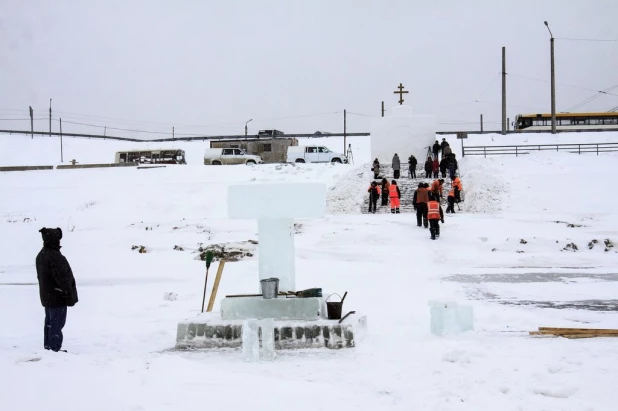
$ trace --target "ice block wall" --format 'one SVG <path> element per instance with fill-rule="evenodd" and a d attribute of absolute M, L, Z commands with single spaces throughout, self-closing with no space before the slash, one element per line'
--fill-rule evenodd
<path fill-rule="evenodd" d="M 409 106 L 397 106 L 384 117 L 372 119 L 370 126 L 371 140 L 371 160 L 378 158 L 381 163 L 390 163 L 395 153 L 399 155 L 402 165 L 402 170 L 406 170 L 408 157 L 413 154 L 421 165 L 426 158 L 427 147 L 432 146 L 436 139 L 436 117 L 429 115 L 413 115 Z"/>

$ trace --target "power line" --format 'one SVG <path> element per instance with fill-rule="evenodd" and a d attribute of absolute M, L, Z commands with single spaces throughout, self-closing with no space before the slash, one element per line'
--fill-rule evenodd
<path fill-rule="evenodd" d="M 558 85 L 589 91 L 600 93 L 602 93 L 618 97 L 618 94 L 609 93 L 589 88 L 572 85 L 563 83 L 555 83 Z M 550 83 L 550 82 L 551 81 L 527 76 L 514 74 L 510 73 L 507 73 L 507 75 L 526 79 L 539 82 Z"/>
<path fill-rule="evenodd" d="M 617 88 L 618 88 L 618 84 L 613 86 L 605 89 L 604 90 L 594 94 L 594 95 L 587 98 L 581 102 L 569 109 L 567 112 L 571 112 L 576 110 L 585 105 L 591 102 L 597 98 L 605 94 L 609 91 L 611 91 Z"/>
<path fill-rule="evenodd" d="M 490 88 L 501 73 L 499 73 L 501 72 L 497 73 L 488 85 L 484 90 L 477 98 L 476 100 L 480 100 Z"/>
<path fill-rule="evenodd" d="M 599 42 L 618 42 L 618 39 L 600 39 L 580 38 L 555 38 L 558 40 L 577 41 Z"/>
<path fill-rule="evenodd" d="M 30 121 L 30 118 L 25 118 L 21 119 L 10 118 L 12 119 L 0 119 L 0 121 Z M 46 120 L 49 118 L 33 118 L 33 120 Z"/>

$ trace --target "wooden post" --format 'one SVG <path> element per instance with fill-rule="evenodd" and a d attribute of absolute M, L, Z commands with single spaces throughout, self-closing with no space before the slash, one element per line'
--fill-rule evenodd
<path fill-rule="evenodd" d="M 347 146 L 346 141 L 347 143 L 347 112 L 345 108 L 344 110 L 344 141 L 343 139 L 344 147 L 344 152 L 343 150 L 344 157 L 348 157 L 346 155 Z"/>
<path fill-rule="evenodd" d="M 62 120 L 60 117 L 60 137 L 61 155 L 61 164 L 63 161 L 63 143 L 62 126 Z"/>
<path fill-rule="evenodd" d="M 207 308 L 207 312 L 211 312 L 213 308 L 215 301 L 218 289 L 222 274 L 225 263 L 225 260 L 220 260 L 215 280 L 209 301 L 208 307 Z"/>

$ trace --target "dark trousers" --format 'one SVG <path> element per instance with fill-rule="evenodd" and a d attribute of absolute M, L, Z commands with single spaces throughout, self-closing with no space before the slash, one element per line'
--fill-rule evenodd
<path fill-rule="evenodd" d="M 432 172 L 430 171 L 426 171 L 426 178 L 431 178 Z"/>
<path fill-rule="evenodd" d="M 378 197 L 370 196 L 369 201 L 369 212 L 375 212 L 377 209 L 377 203 Z"/>
<path fill-rule="evenodd" d="M 431 219 L 433 220 L 429 220 L 430 229 L 431 237 L 432 240 L 435 240 L 436 236 L 440 237 L 440 233 L 439 220 L 437 219 Z"/>
<path fill-rule="evenodd" d="M 449 173 L 451 180 L 454 180 L 456 175 L 455 174 L 455 169 L 454 167 L 450 167 L 449 169 Z"/>
<path fill-rule="evenodd" d="M 67 306 L 61 307 L 45 308 L 44 344 L 44 348 L 58 352 L 62 347 L 63 337 L 62 330 L 65 325 L 67 313 Z"/>
<path fill-rule="evenodd" d="M 416 168 L 414 168 L 410 167 L 409 171 L 411 178 L 417 178 L 416 173 Z"/>
<path fill-rule="evenodd" d="M 445 171 L 441 171 L 441 174 L 442 178 L 446 178 L 446 169 Z"/>
<path fill-rule="evenodd" d="M 400 177 L 400 170 L 394 170 L 394 177 L 395 179 L 399 179 Z"/>
<path fill-rule="evenodd" d="M 455 213 L 454 205 L 455 201 L 455 198 L 452 196 L 447 196 L 448 206 L 446 210 L 446 213 Z"/>
<path fill-rule="evenodd" d="M 384 206 L 388 205 L 388 197 L 389 193 L 385 190 L 383 190 L 381 198 L 381 205 Z"/>
<path fill-rule="evenodd" d="M 427 212 L 427 204 L 425 203 L 417 203 L 416 206 L 417 226 L 421 226 L 422 224 L 426 228 L 428 227 Z"/>
<path fill-rule="evenodd" d="M 434 171 L 433 174 L 433 178 L 438 178 L 439 174 L 439 173 L 438 171 Z"/>

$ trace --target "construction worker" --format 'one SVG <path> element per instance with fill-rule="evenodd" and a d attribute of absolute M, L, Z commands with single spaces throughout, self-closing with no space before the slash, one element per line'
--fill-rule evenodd
<path fill-rule="evenodd" d="M 432 182 L 430 189 L 431 192 L 436 195 L 441 199 L 442 198 L 442 194 L 444 179 L 436 179 L 436 180 Z"/>
<path fill-rule="evenodd" d="M 389 188 L 389 194 L 391 209 L 391 213 L 400 213 L 400 203 L 401 193 L 396 181 L 397 180 L 392 180 L 391 184 Z"/>
<path fill-rule="evenodd" d="M 430 228 L 431 240 L 435 240 L 436 238 L 440 236 L 440 232 L 439 221 L 444 222 L 444 216 L 439 202 L 439 198 L 435 194 L 431 193 L 430 196 L 430 200 L 427 204 L 427 218 L 429 221 Z"/>
<path fill-rule="evenodd" d="M 455 187 L 452 187 L 447 196 L 448 208 L 447 206 L 446 213 L 455 213 L 454 205 L 455 203 Z"/>
<path fill-rule="evenodd" d="M 369 212 L 371 213 L 375 213 L 377 208 L 377 201 L 380 197 L 380 188 L 375 181 L 373 181 L 370 186 L 368 190 L 369 196 Z"/>
<path fill-rule="evenodd" d="M 457 203 L 461 202 L 461 191 L 463 190 L 463 186 L 461 181 L 459 177 L 455 177 L 453 181 L 452 185 L 455 189 L 454 192 L 455 196 L 455 200 Z"/>
<path fill-rule="evenodd" d="M 414 194 L 413 200 L 414 210 L 416 211 L 417 221 L 417 226 L 420 227 L 423 225 L 426 229 L 428 227 L 427 214 L 427 202 L 429 201 L 428 190 L 427 191 L 428 184 L 424 183 L 419 183 L 418 187 Z"/>

